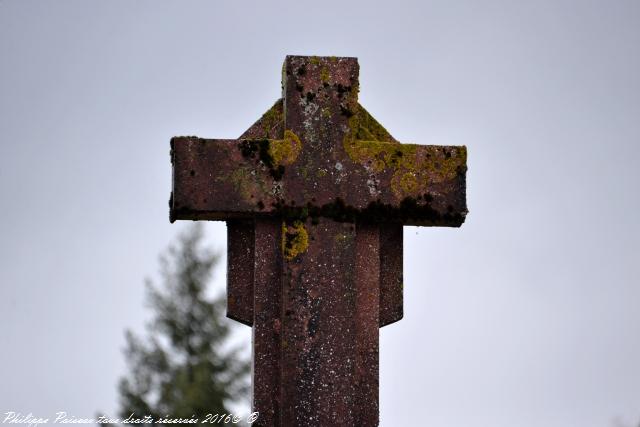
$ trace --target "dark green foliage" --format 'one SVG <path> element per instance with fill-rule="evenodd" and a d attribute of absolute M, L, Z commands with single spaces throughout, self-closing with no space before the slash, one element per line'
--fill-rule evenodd
<path fill-rule="evenodd" d="M 194 415 L 200 418 L 211 413 L 230 413 L 225 404 L 247 396 L 249 363 L 239 357 L 238 349 L 230 349 L 226 341 L 230 332 L 228 320 L 224 317 L 225 303 L 223 298 L 211 299 L 206 294 L 206 289 L 219 256 L 208 249 L 202 247 L 202 229 L 197 223 L 180 236 L 177 247 L 170 247 L 165 255 L 161 256 L 162 289 L 156 288 L 149 280 L 147 284 L 148 302 L 154 314 L 151 323 L 147 325 L 147 336 L 145 340 L 141 340 L 130 332 L 126 332 L 127 346 L 125 351 L 130 373 L 120 380 L 120 415 L 124 418 L 133 413 L 140 416 L 150 415 L 155 419 L 166 416 L 189 418 Z"/>

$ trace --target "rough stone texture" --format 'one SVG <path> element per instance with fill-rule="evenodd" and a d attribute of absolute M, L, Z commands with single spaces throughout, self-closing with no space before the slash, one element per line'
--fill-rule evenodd
<path fill-rule="evenodd" d="M 228 316 L 253 327 L 253 406 L 261 414 L 255 426 L 374 426 L 378 424 L 378 328 L 400 320 L 403 316 L 402 275 L 402 225 L 407 224 L 438 226 L 460 226 L 466 214 L 466 148 L 399 144 L 358 102 L 358 64 L 355 58 L 287 56 L 283 69 L 283 96 L 237 140 L 210 140 L 193 137 L 172 138 L 173 190 L 170 202 L 171 219 L 207 219 L 228 221 Z"/>
<path fill-rule="evenodd" d="M 227 317 L 249 326 L 253 326 L 253 302 L 255 250 L 254 222 L 250 220 L 228 220 L 227 225 L 227 257 L 228 261 L 227 276 Z"/>
<path fill-rule="evenodd" d="M 282 319 L 283 309 L 282 280 L 281 221 L 277 219 L 258 219 L 255 226 L 255 287 L 253 339 L 253 388 L 252 393 L 254 410 L 260 412 L 259 420 L 253 426 L 295 426 L 282 418 L 282 353 L 283 344 L 282 337 Z"/>
<path fill-rule="evenodd" d="M 377 413 L 377 395 L 370 392 L 369 384 L 377 380 L 377 359 L 364 357 L 370 353 L 377 353 L 378 334 L 377 259 L 358 260 L 358 249 L 369 249 L 372 255 L 377 255 L 377 234 L 369 238 L 373 243 L 371 248 L 359 248 L 355 225 L 322 218 L 316 226 L 306 223 L 312 243 L 304 255 L 285 263 L 283 286 L 283 305 L 284 315 L 282 323 L 283 373 L 283 417 L 294 425 L 307 426 L 332 425 L 339 421 L 349 425 L 363 425 L 356 422 L 362 410 Z M 357 276 L 361 270 L 359 260 L 372 270 L 364 277 Z M 365 362 L 375 362 L 373 366 L 363 366 Z"/>
<path fill-rule="evenodd" d="M 466 170 L 466 148 L 454 146 L 431 146 L 400 144 L 395 141 L 359 140 L 360 137 L 376 138 L 385 136 L 386 131 L 360 107 L 357 101 L 358 83 L 358 68 L 356 58 L 320 59 L 313 63 L 308 57 L 286 57 L 283 116 L 277 103 L 245 136 L 265 135 L 260 139 L 228 140 L 209 140 L 192 137 L 177 137 L 172 139 L 172 159 L 174 164 L 173 195 L 171 203 L 171 219 L 201 219 L 224 220 L 237 218 L 288 214 L 324 216 L 341 221 L 365 220 L 416 225 L 460 226 L 466 214 L 465 180 Z M 284 128 L 278 124 L 282 118 Z"/>
<path fill-rule="evenodd" d="M 403 225 L 393 224 L 380 225 L 380 326 L 382 327 L 401 320 L 403 315 Z"/>

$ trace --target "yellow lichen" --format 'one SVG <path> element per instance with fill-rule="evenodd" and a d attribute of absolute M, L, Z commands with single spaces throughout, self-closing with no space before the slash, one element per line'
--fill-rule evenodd
<path fill-rule="evenodd" d="M 400 180 L 400 184 L 402 191 L 406 194 L 410 194 L 414 192 L 418 188 L 418 184 L 415 175 L 411 172 L 406 172 Z"/>
<path fill-rule="evenodd" d="M 369 112 L 360 105 L 359 104 L 353 121 L 356 125 L 356 127 L 352 128 L 356 130 L 355 135 L 358 140 L 378 141 L 395 142 L 394 138 L 389 133 Z"/>
<path fill-rule="evenodd" d="M 327 66 L 323 66 L 321 70 L 320 77 L 322 82 L 324 83 L 328 83 L 330 79 L 330 74 Z"/>
<path fill-rule="evenodd" d="M 290 225 L 285 222 L 282 223 L 282 249 L 283 255 L 286 260 L 290 261 L 299 255 L 307 251 L 308 247 L 308 233 L 302 221 L 297 220 Z"/>
<path fill-rule="evenodd" d="M 290 130 L 286 130 L 284 133 L 284 139 L 280 140 L 270 140 L 268 153 L 271 158 L 274 165 L 288 165 L 294 162 L 297 158 L 302 148 L 302 143 L 296 134 Z"/>
<path fill-rule="evenodd" d="M 262 116 L 260 120 L 264 133 L 264 137 L 266 138 L 270 137 L 272 130 L 279 125 L 283 123 L 282 101 L 278 100 L 267 112 L 265 112 Z"/>
<path fill-rule="evenodd" d="M 415 196 L 427 192 L 430 184 L 454 179 L 462 169 L 466 167 L 466 147 L 433 147 L 410 144 L 400 144 L 394 141 L 382 141 L 377 138 L 391 138 L 383 127 L 378 124 L 367 112 L 352 116 L 349 120 L 351 131 L 344 139 L 343 146 L 348 156 L 355 162 L 360 164 L 373 173 L 382 173 L 388 170 L 392 172 L 391 183 L 392 190 L 397 197 Z M 373 140 L 361 140 L 360 137 L 373 138 Z"/>

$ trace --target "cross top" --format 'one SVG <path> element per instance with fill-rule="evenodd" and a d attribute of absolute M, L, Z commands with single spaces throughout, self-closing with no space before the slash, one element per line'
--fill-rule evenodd
<path fill-rule="evenodd" d="M 399 144 L 358 102 L 358 79 L 359 67 L 356 58 L 287 56 L 283 69 L 283 100 L 279 101 L 238 140 L 204 140 L 188 137 L 173 138 L 172 143 L 174 155 L 174 189 L 171 207 L 171 219 L 211 219 L 218 220 L 278 214 L 323 216 L 339 220 L 353 221 L 357 219 L 418 225 L 460 226 L 466 214 L 465 189 L 466 147 Z"/>
<path fill-rule="evenodd" d="M 226 220 L 228 233 L 227 316 L 253 327 L 253 406 L 260 414 L 257 426 L 378 426 L 378 328 L 400 320 L 403 315 L 402 288 L 402 225 L 461 226 L 466 214 L 466 147 L 453 146 L 429 146 L 398 143 L 358 102 L 358 61 L 354 58 L 286 56 L 282 72 L 283 96 L 237 140 L 178 137 L 172 138 L 173 189 L 170 201 L 170 219 Z"/>

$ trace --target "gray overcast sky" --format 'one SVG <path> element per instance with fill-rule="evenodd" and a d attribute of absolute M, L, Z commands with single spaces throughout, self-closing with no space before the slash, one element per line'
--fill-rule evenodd
<path fill-rule="evenodd" d="M 640 200 L 640 1 L 545 0 L 533 1 L 397 1 L 374 7 L 370 2 L 242 1 L 60 1 L 0 0 L 0 382 L 0 411 L 15 410 L 48 417 L 60 410 L 90 418 L 98 409 L 114 415 L 117 406 L 116 380 L 124 372 L 123 331 L 128 326 L 140 331 L 144 322 L 143 277 L 155 274 L 158 254 L 185 224 L 169 225 L 167 203 L 170 186 L 169 140 L 172 135 L 235 138 L 280 96 L 280 67 L 286 54 L 358 56 L 361 68 L 361 102 L 400 141 L 427 144 L 467 144 L 469 151 L 468 198 L 470 214 L 462 229 L 405 228 L 405 319 L 381 331 L 381 412 L 383 426 L 597 427 L 640 423 L 640 227 L 636 219 Z M 207 227 L 210 242 L 218 248 L 225 248 L 225 225 L 211 222 Z M 220 269 L 215 283 L 222 290 L 225 271 Z M 242 328 L 239 337 L 249 344 L 249 328 Z"/>

